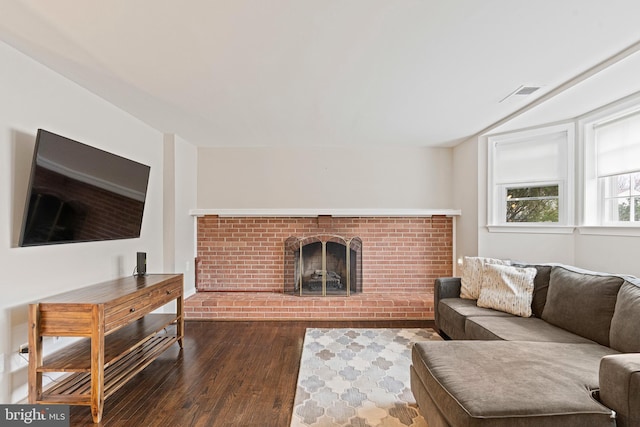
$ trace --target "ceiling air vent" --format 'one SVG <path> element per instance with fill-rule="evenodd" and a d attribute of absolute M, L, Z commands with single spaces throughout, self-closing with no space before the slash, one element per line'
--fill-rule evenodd
<path fill-rule="evenodd" d="M 513 94 L 516 95 L 529 95 L 541 88 L 540 87 L 528 86 L 522 86 Z"/>
<path fill-rule="evenodd" d="M 540 89 L 540 87 L 538 86 L 527 86 L 521 85 L 501 100 L 499 102 L 501 103 L 515 95 L 523 96 L 527 96 L 530 95 Z"/>

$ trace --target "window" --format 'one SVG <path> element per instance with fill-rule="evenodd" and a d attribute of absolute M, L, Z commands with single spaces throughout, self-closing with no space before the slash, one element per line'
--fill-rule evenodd
<path fill-rule="evenodd" d="M 506 201 L 506 222 L 548 222 L 557 223 L 559 219 L 559 185 L 517 187 L 507 188 Z"/>
<path fill-rule="evenodd" d="M 625 225 L 630 226 L 640 226 L 640 111 L 636 100 L 635 105 L 602 112 L 599 116 L 584 123 L 585 145 L 585 188 L 584 221 L 585 225 L 615 226 Z"/>
<path fill-rule="evenodd" d="M 510 229 L 521 231 L 524 224 L 538 227 L 556 227 L 570 225 L 573 221 L 573 125 L 567 124 L 489 137 L 488 218 L 490 231 Z"/>

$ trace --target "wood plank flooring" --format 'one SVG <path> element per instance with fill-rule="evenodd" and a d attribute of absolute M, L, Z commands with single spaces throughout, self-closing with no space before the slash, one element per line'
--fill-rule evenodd
<path fill-rule="evenodd" d="M 289 427 L 304 336 L 307 327 L 357 327 L 366 328 L 389 327 L 408 328 L 433 327 L 433 320 L 413 321 L 187 321 L 185 327 L 184 348 L 181 352 L 176 344 L 105 402 L 103 420 L 100 426 L 163 427 Z M 94 426 L 88 407 L 72 406 L 71 426 Z"/>

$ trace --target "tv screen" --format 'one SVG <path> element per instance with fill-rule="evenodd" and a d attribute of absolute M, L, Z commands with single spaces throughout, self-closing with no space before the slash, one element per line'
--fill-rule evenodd
<path fill-rule="evenodd" d="M 140 236 L 144 208 L 150 170 L 148 166 L 44 130 L 38 129 L 25 211 L 20 238 L 20 246 L 27 246 L 105 240 L 135 238 Z"/>

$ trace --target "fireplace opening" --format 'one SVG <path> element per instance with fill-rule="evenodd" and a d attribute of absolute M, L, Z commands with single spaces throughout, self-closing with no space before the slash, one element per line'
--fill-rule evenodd
<path fill-rule="evenodd" d="M 362 256 L 362 242 L 360 238 L 354 237 L 349 238 L 335 235 L 320 235 L 308 237 L 291 237 L 285 241 L 285 279 L 284 292 L 302 296 L 349 296 L 362 290 L 362 276 L 361 272 Z"/>

